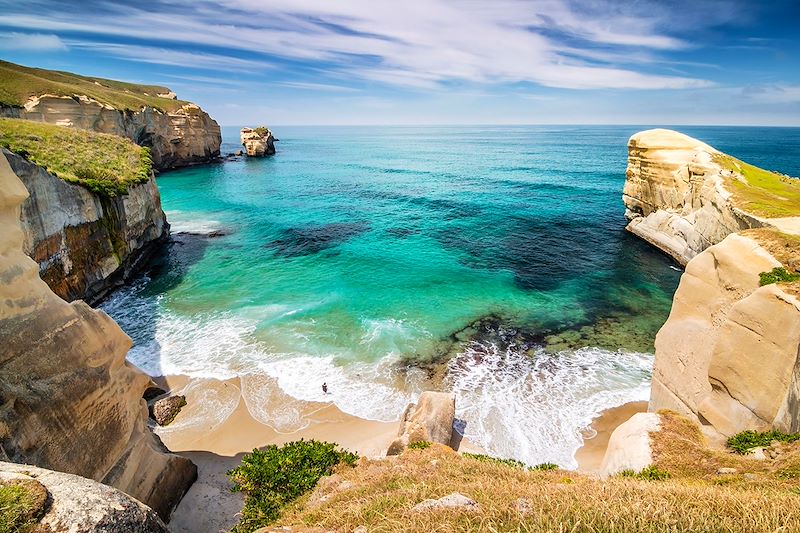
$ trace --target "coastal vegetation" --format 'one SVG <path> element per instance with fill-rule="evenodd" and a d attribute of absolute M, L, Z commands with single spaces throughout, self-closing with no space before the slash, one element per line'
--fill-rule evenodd
<path fill-rule="evenodd" d="M 21 107 L 32 97 L 44 95 L 65 96 L 69 97 L 86 96 L 99 102 L 119 110 L 138 111 L 146 106 L 165 111 L 175 111 L 188 102 L 157 96 L 171 92 L 167 87 L 135 84 L 100 78 L 88 77 L 66 72 L 27 67 L 0 60 L 0 105 Z"/>
<path fill-rule="evenodd" d="M 0 483 L 0 533 L 27 533 L 34 530 L 35 525 L 44 513 L 47 497 L 47 493 L 43 486 L 37 483 L 25 480 L 14 480 Z"/>
<path fill-rule="evenodd" d="M 730 437 L 727 441 L 727 446 L 735 452 L 741 454 L 746 454 L 751 450 L 758 447 L 765 447 L 770 445 L 773 441 L 784 442 L 794 442 L 800 440 L 800 433 L 794 433 L 788 434 L 777 430 L 773 430 L 762 432 L 751 430 L 747 430 Z"/>
<path fill-rule="evenodd" d="M 740 208 L 755 215 L 770 218 L 796 216 L 800 215 L 800 179 L 793 178 L 780 174 L 762 169 L 725 154 L 715 154 L 714 161 L 724 168 L 733 172 L 733 176 L 727 178 L 726 182 L 733 195 L 734 203 Z"/>
<path fill-rule="evenodd" d="M 357 454 L 338 449 L 336 444 L 312 440 L 306 441 L 302 439 L 281 446 L 271 445 L 259 450 L 257 449 L 243 457 L 241 465 L 229 471 L 228 474 L 234 484 L 232 490 L 244 492 L 247 496 L 239 524 L 234 528 L 234 532 L 249 532 L 266 525 L 278 518 L 283 507 L 312 489 L 323 476 L 330 475 L 338 465 L 354 466 L 358 458 Z"/>
<path fill-rule="evenodd" d="M 129 186 L 147 182 L 152 174 L 152 163 L 149 149 L 135 144 L 130 140 L 113 135 L 19 119 L 0 118 L 0 145 L 42 167 L 52 174 L 68 182 L 78 184 L 100 195 L 113 196 L 126 193 Z"/>
<path fill-rule="evenodd" d="M 784 282 L 789 283 L 800 280 L 800 274 L 787 271 L 786 268 L 781 267 L 777 267 L 768 272 L 762 272 L 759 274 L 760 280 L 760 285 L 762 286 L 771 284 Z"/>

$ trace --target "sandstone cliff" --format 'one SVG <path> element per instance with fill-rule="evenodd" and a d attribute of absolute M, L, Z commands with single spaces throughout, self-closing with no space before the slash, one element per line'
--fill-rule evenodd
<path fill-rule="evenodd" d="M 0 380 L 0 457 L 99 480 L 127 493 L 150 506 L 165 518 L 196 477 L 196 468 L 190 461 L 169 453 L 147 426 L 147 407 L 141 396 L 150 380 L 124 360 L 132 342 L 104 312 L 94 310 L 81 301 L 67 303 L 53 294 L 39 275 L 39 267 L 22 252 L 26 237 L 20 225 L 20 208 L 28 193 L 3 155 L 0 159 L 0 270 Z"/>
<path fill-rule="evenodd" d="M 240 132 L 240 140 L 248 156 L 253 157 L 262 157 L 268 155 L 274 155 L 276 151 L 274 145 L 275 140 L 271 130 L 265 127 L 260 127 L 256 128 L 242 128 Z"/>
<path fill-rule="evenodd" d="M 67 183 L 27 160 L 4 149 L 0 149 L 14 172 L 22 181 L 30 195 L 22 204 L 21 220 L 24 231 L 24 251 L 38 263 L 40 275 L 55 293 L 67 301 L 82 299 L 91 304 L 101 299 L 111 290 L 128 279 L 168 235 L 169 228 L 161 207 L 160 196 L 154 178 L 143 184 L 130 186 L 127 194 L 113 197 L 98 195 L 78 185 Z"/>
<path fill-rule="evenodd" d="M 627 229 L 665 252 L 684 265 L 696 255 L 708 247 L 721 241 L 728 235 L 747 228 L 763 226 L 763 222 L 733 205 L 731 193 L 724 187 L 724 179 L 732 175 L 731 171 L 723 168 L 716 160 L 720 152 L 700 141 L 671 130 L 655 129 L 637 133 L 630 138 L 628 146 L 629 155 L 623 198 L 629 223 Z"/>

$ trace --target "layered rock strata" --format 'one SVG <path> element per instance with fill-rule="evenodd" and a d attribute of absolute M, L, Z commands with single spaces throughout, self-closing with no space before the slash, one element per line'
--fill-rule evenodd
<path fill-rule="evenodd" d="M 150 148 L 155 170 L 164 170 L 213 161 L 220 156 L 221 134 L 219 125 L 208 114 L 195 104 L 187 103 L 176 110 L 167 112 L 147 106 L 137 111 L 121 110 L 84 96 L 77 95 L 73 97 L 64 96 L 42 95 L 30 99 L 23 107 L 0 106 L 0 116 L 25 119 L 113 134 L 131 139 L 135 143 Z"/>
<path fill-rule="evenodd" d="M 763 226 L 765 222 L 732 206 L 730 192 L 725 190 L 723 181 L 732 173 L 715 162 L 715 156 L 721 153 L 706 144 L 683 134 L 671 130 L 655 129 L 637 133 L 630 138 L 628 146 L 629 155 L 623 197 L 629 222 L 627 230 L 656 246 L 684 265 L 700 252 L 724 239 L 728 235 L 745 229 Z"/>
<path fill-rule="evenodd" d="M 125 362 L 125 356 L 132 343 L 111 318 L 80 301 L 68 303 L 57 297 L 39 276 L 39 266 L 22 251 L 27 238 L 20 225 L 20 209 L 28 194 L 24 185 L 14 173 L 5 156 L 0 159 L 0 272 L 0 375 L 0 456 L 17 463 L 27 463 L 100 481 L 117 488 L 150 506 L 166 518 L 196 477 L 196 467 L 186 459 L 170 453 L 149 429 L 147 407 L 142 395 L 150 382 L 147 376 Z"/>
<path fill-rule="evenodd" d="M 274 144 L 275 140 L 271 131 L 265 127 L 259 127 L 257 128 L 243 128 L 240 132 L 240 140 L 248 156 L 253 157 L 261 157 L 275 154 L 275 149 Z"/>
<path fill-rule="evenodd" d="M 67 183 L 20 156 L 2 149 L 1 157 L 9 163 L 13 171 L 22 181 L 30 195 L 22 204 L 21 219 L 24 235 L 23 250 L 39 264 L 39 273 L 52 290 L 66 301 L 82 299 L 91 304 L 103 298 L 108 292 L 128 280 L 168 236 L 169 227 L 162 209 L 159 192 L 153 177 L 146 183 L 129 187 L 128 194 L 115 197 L 107 197 L 95 194 L 80 186 Z"/>

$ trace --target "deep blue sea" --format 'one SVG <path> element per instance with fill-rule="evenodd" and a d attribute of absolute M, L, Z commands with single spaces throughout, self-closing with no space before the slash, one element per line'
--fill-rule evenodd
<path fill-rule="evenodd" d="M 242 159 L 158 175 L 163 205 L 172 226 L 173 241 L 143 279 L 112 297 L 103 306 L 136 342 L 128 358 L 152 375 L 179 374 L 220 378 L 246 375 L 252 384 L 267 378 L 298 401 L 333 401 L 345 412 L 372 419 L 395 420 L 421 390 L 433 388 L 456 391 L 458 415 L 465 435 L 494 455 L 517 458 L 530 464 L 552 461 L 569 468 L 586 426 L 603 409 L 648 397 L 654 335 L 667 316 L 681 270 L 668 258 L 626 233 L 621 198 L 629 137 L 643 126 L 464 126 L 455 127 L 274 127 L 278 153 L 267 159 Z M 676 128 L 750 163 L 800 177 L 800 129 L 680 127 Z M 306 424 L 297 407 L 274 408 L 253 385 L 244 391 L 247 406 L 255 418 L 283 432 Z M 224 128 L 223 154 L 238 149 L 238 128 Z M 209 408 L 221 413 L 231 407 L 220 399 L 207 398 Z M 321 383 L 327 382 L 331 395 L 322 395 Z"/>

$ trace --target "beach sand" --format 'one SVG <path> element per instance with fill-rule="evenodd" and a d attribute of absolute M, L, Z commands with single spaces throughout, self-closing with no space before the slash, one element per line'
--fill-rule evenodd
<path fill-rule="evenodd" d="M 398 422 L 383 422 L 361 419 L 343 412 L 331 403 L 307 402 L 294 399 L 282 392 L 274 381 L 260 376 L 255 384 L 250 377 L 223 380 L 209 379 L 191 379 L 184 376 L 168 376 L 154 379 L 160 386 L 174 394 L 186 394 L 187 404 L 170 425 L 156 429 L 164 444 L 172 451 L 190 458 L 198 467 L 198 478 L 171 517 L 170 528 L 176 533 L 195 533 L 228 531 L 238 520 L 236 515 L 242 507 L 244 499 L 241 493 L 232 493 L 226 472 L 239 464 L 243 455 L 253 449 L 272 444 L 278 445 L 303 438 L 336 442 L 342 447 L 368 457 L 384 456 L 386 449 L 398 432 Z M 579 470 L 586 472 L 597 471 L 611 432 L 636 412 L 646 410 L 647 402 L 634 402 L 603 412 L 591 425 L 597 433 L 577 452 Z M 465 439 L 459 445 L 459 450 L 480 453 L 481 449 Z"/>

